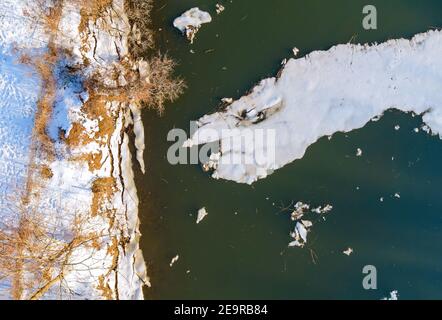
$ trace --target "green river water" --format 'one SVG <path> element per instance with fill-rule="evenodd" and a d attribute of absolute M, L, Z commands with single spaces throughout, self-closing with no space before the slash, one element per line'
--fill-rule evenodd
<path fill-rule="evenodd" d="M 381 120 L 349 134 L 336 134 L 330 141 L 325 137 L 309 148 L 304 158 L 289 165 L 251 186 L 214 180 L 197 165 L 172 166 L 167 162 L 166 153 L 171 143 L 166 140 L 167 132 L 174 127 L 189 130 L 189 122 L 215 110 L 221 97 L 240 97 L 262 78 L 275 75 L 282 59 L 292 56 L 291 49 L 296 45 L 302 55 L 340 43 L 384 41 L 391 38 L 408 37 L 433 27 L 442 26 L 442 1 L 405 0 L 371 1 L 275 0 L 271 1 L 245 0 L 222 1 L 200 0 L 156 0 L 153 12 L 158 47 L 178 61 L 176 73 L 186 79 L 188 88 L 183 96 L 168 106 L 165 115 L 161 118 L 151 111 L 144 112 L 147 173 L 143 175 L 136 169 L 143 237 L 141 242 L 153 286 L 145 290 L 146 299 L 380 299 L 396 288 L 401 298 L 442 298 L 442 170 L 439 166 L 442 156 L 442 141 L 423 132 L 415 133 L 413 129 L 421 125 L 421 118 L 390 111 Z M 303 201 L 314 205 L 333 204 L 334 209 L 324 222 L 315 224 L 310 235 L 308 249 L 288 248 L 289 233 L 294 227 L 287 213 L 279 213 L 279 206 L 288 205 L 292 201 Z M 212 13 L 213 22 L 202 27 L 193 46 L 172 26 L 173 19 L 194 5 Z M 362 28 L 362 7 L 367 4 L 375 4 L 378 11 L 378 31 L 367 31 Z M 362 269 L 366 264 L 377 267 L 378 290 L 364 290 Z M 200 225 L 195 224 L 197 210 L 204 206 L 210 213 Z M 220 16 L 215 14 L 215 5 L 218 1 L 227 8 Z M 351 246 L 355 252 L 349 258 L 341 252 Z M 177 253 L 181 257 L 172 268 L 168 264 Z M 363 150 L 363 157 L 355 157 L 357 147 Z M 316 253 L 316 261 L 312 261 L 312 252 Z M 394 125 L 400 125 L 401 130 L 394 130 Z M 400 192 L 400 200 L 393 196 Z"/>

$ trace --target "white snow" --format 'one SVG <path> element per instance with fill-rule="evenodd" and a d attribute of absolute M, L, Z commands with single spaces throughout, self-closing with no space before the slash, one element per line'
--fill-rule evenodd
<path fill-rule="evenodd" d="M 412 112 L 423 115 L 423 120 L 435 135 L 442 132 L 442 90 L 440 90 L 440 77 L 442 73 L 442 33 L 438 31 L 431 31 L 417 35 L 411 40 L 399 39 L 372 46 L 347 44 L 336 46 L 327 51 L 316 51 L 302 58 L 289 60 L 283 69 L 279 78 L 270 78 L 263 80 L 247 95 L 232 103 L 226 110 L 202 117 L 198 122 L 199 128 L 191 139 L 192 144 L 201 144 L 220 140 L 221 156 L 212 177 L 251 184 L 259 179 L 264 178 L 276 170 L 295 160 L 303 157 L 308 147 L 324 136 L 330 136 L 337 132 L 347 132 L 364 127 L 371 119 L 382 116 L 386 110 L 395 108 L 404 112 Z M 271 129 L 276 131 L 275 148 L 275 158 L 263 164 L 254 159 L 255 154 L 263 154 L 271 146 L 267 144 L 260 144 L 245 146 L 238 144 L 232 149 L 227 143 L 231 138 L 221 136 L 221 130 L 235 128 L 237 137 L 242 137 L 251 129 Z M 245 153 L 247 157 L 255 160 L 253 164 L 233 163 L 226 161 L 232 153 Z M 252 109 L 254 114 L 261 113 L 261 121 L 246 121 Z M 218 137 L 214 137 L 213 130 L 218 131 Z"/>
<path fill-rule="evenodd" d="M 212 16 L 207 12 L 201 10 L 197 7 L 188 10 L 174 20 L 173 25 L 178 29 L 185 35 L 192 44 L 196 34 L 199 30 L 203 24 L 212 22 Z"/>
<path fill-rule="evenodd" d="M 144 262 L 139 244 L 138 202 L 127 133 L 122 134 L 129 124 L 133 123 L 136 137 L 137 158 L 143 171 L 142 153 L 144 149 L 144 133 L 139 113 L 135 108 L 123 108 L 120 103 L 108 102 L 106 106 L 116 119 L 115 129 L 111 136 L 103 137 L 104 141 L 97 140 L 66 153 L 66 146 L 57 139 L 59 127 L 69 133 L 73 122 L 81 123 L 87 136 L 93 138 L 99 127 L 100 117 L 91 119 L 80 108 L 89 98 L 79 79 L 68 80 L 56 77 L 56 97 L 47 133 L 55 140 L 54 147 L 58 155 L 54 160 L 42 159 L 36 156 L 32 164 L 48 164 L 53 176 L 38 187 L 42 197 L 32 197 L 33 206 L 45 214 L 45 221 L 54 226 L 53 232 L 61 235 L 58 241 L 67 242 L 71 236 L 74 219 L 80 216 L 87 218 L 83 229 L 100 236 L 101 247 L 81 246 L 73 250 L 69 261 L 72 267 L 68 268 L 61 284 L 48 291 L 43 298 L 96 299 L 104 298 L 98 287 L 99 277 L 103 277 L 104 284 L 112 288 L 113 298 L 128 299 L 143 299 L 142 284 L 149 285 Z M 4 222 L 18 215 L 16 208 L 29 173 L 31 138 L 34 116 L 42 88 L 39 75 L 33 67 L 19 63 L 20 55 L 25 53 L 38 58 L 47 51 L 49 37 L 40 20 L 34 17 L 37 5 L 47 6 L 52 1 L 3 0 L 0 4 L 0 137 L 0 220 Z M 85 37 L 90 47 L 82 47 L 78 27 L 80 20 L 80 3 L 73 1 L 64 1 L 59 28 L 55 41 L 57 47 L 73 53 L 69 58 L 59 58 L 59 68 L 75 65 L 87 56 L 91 66 L 80 76 L 87 78 L 90 73 L 114 66 L 120 55 L 128 55 L 127 35 L 130 30 L 122 0 L 114 0 L 107 16 L 103 16 L 94 23 L 89 22 L 90 33 Z M 110 217 L 90 214 L 92 198 L 91 186 L 94 180 L 103 177 L 116 177 L 115 192 L 105 207 L 116 213 L 111 222 Z M 90 170 L 86 162 L 72 161 L 71 156 L 102 153 L 101 169 Z M 2 279 L 0 283 L 0 297 L 7 298 L 10 284 Z M 113 245 L 112 238 L 122 242 L 117 244 L 118 259 L 114 263 L 114 256 L 108 253 Z M 101 143 L 108 141 L 109 145 Z"/>

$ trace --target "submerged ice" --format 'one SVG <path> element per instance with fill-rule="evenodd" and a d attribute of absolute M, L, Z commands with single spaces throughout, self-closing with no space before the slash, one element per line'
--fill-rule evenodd
<path fill-rule="evenodd" d="M 221 154 L 217 158 L 217 164 L 210 164 L 214 170 L 213 177 L 251 184 L 259 179 L 266 177 L 274 171 L 295 160 L 303 157 L 307 148 L 321 137 L 330 136 L 337 132 L 347 132 L 363 127 L 372 119 L 378 119 L 386 110 L 395 108 L 404 112 L 412 112 L 423 115 L 423 120 L 433 134 L 440 134 L 442 130 L 442 90 L 440 90 L 442 71 L 442 33 L 438 31 L 429 31 L 410 40 L 400 39 L 373 46 L 348 44 L 336 46 L 327 51 L 316 51 L 302 58 L 288 60 L 279 76 L 262 80 L 249 94 L 235 101 L 223 110 L 200 118 L 198 122 L 199 128 L 191 139 L 191 144 L 200 144 L 219 141 Z M 245 135 L 245 131 L 252 129 L 270 129 L 276 131 L 275 147 L 265 143 L 232 146 L 228 143 L 229 137 L 214 138 L 213 132 L 234 128 L 238 137 Z M 274 147 L 275 155 L 270 162 L 234 163 L 224 160 L 232 154 L 242 154 L 250 159 L 258 152 L 264 153 L 269 147 Z"/>

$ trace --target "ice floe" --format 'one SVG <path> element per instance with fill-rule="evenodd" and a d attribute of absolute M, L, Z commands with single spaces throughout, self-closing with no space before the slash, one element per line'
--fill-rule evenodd
<path fill-rule="evenodd" d="M 251 184 L 259 179 L 265 178 L 276 170 L 295 160 L 303 157 L 308 147 L 324 136 L 330 136 L 337 132 L 347 132 L 364 127 L 370 120 L 380 118 L 387 109 L 395 108 L 404 112 L 411 112 L 422 115 L 424 121 L 434 134 L 442 133 L 442 92 L 440 88 L 440 77 L 442 73 L 442 31 L 431 31 L 414 36 L 411 40 L 401 39 L 370 46 L 348 44 L 336 46 L 327 51 L 315 51 L 304 57 L 297 59 L 291 58 L 276 77 L 264 79 L 245 96 L 234 102 L 226 109 L 200 118 L 198 122 L 199 128 L 191 139 L 194 144 L 202 144 L 219 140 L 221 155 L 213 177 Z M 227 161 L 233 153 L 244 154 L 251 159 L 260 151 L 264 152 L 272 146 L 268 144 L 240 145 L 231 148 L 229 141 L 233 137 L 224 137 L 220 134 L 215 138 L 211 138 L 207 132 L 220 131 L 227 128 L 235 128 L 237 137 L 243 137 L 251 129 L 274 130 L 276 135 L 274 143 L 276 157 L 264 163 L 235 163 Z M 251 113 L 261 116 L 252 119 Z"/>
<path fill-rule="evenodd" d="M 182 14 L 182 15 L 174 20 L 173 25 L 183 33 L 192 44 L 196 34 L 204 23 L 211 23 L 212 19 L 211 15 L 207 12 L 201 10 L 197 7 L 190 9 Z"/>

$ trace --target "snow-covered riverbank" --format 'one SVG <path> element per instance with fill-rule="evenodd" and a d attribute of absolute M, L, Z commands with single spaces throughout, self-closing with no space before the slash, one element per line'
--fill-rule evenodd
<path fill-rule="evenodd" d="M 295 160 L 302 158 L 308 147 L 322 137 L 332 135 L 337 132 L 348 132 L 362 127 L 373 118 L 381 116 L 387 109 L 396 108 L 402 111 L 423 114 L 423 119 L 434 134 L 442 133 L 442 91 L 440 90 L 442 70 L 442 63 L 439 57 L 442 53 L 442 33 L 438 31 L 431 31 L 416 36 L 411 40 L 393 40 L 377 45 L 338 45 L 327 51 L 316 51 L 303 58 L 289 60 L 281 71 L 279 77 L 264 79 L 247 95 L 229 105 L 225 110 L 199 118 L 199 129 L 187 144 L 200 144 L 217 141 L 224 129 L 236 129 L 236 136 L 245 136 L 251 129 L 276 130 L 274 160 L 259 165 L 256 160 L 253 164 L 230 163 L 231 154 L 242 154 L 249 159 L 253 159 L 255 154 L 266 154 L 266 150 L 273 147 L 265 144 L 246 145 L 238 144 L 231 148 L 231 136 L 220 139 L 221 153 L 213 177 L 249 184 L 266 177 L 274 171 Z M 214 129 L 219 135 L 213 135 Z"/>
<path fill-rule="evenodd" d="M 0 113 L 0 163 L 1 221 L 0 240 L 3 248 L 16 258 L 13 262 L 2 256 L 0 272 L 4 277 L 0 285 L 1 297 L 21 299 L 143 299 L 142 286 L 148 283 L 144 261 L 139 245 L 138 201 L 129 146 L 128 128 L 133 127 L 136 135 L 137 158 L 143 171 L 143 128 L 138 109 L 131 95 L 139 84 L 148 81 L 148 70 L 146 62 L 131 57 L 128 40 L 137 32 L 130 24 L 125 11 L 124 0 L 111 0 L 98 6 L 99 1 L 43 1 L 40 6 L 35 2 L 27 0 L 4 0 L 0 5 Z M 31 261 L 38 258 L 38 263 Z"/>

